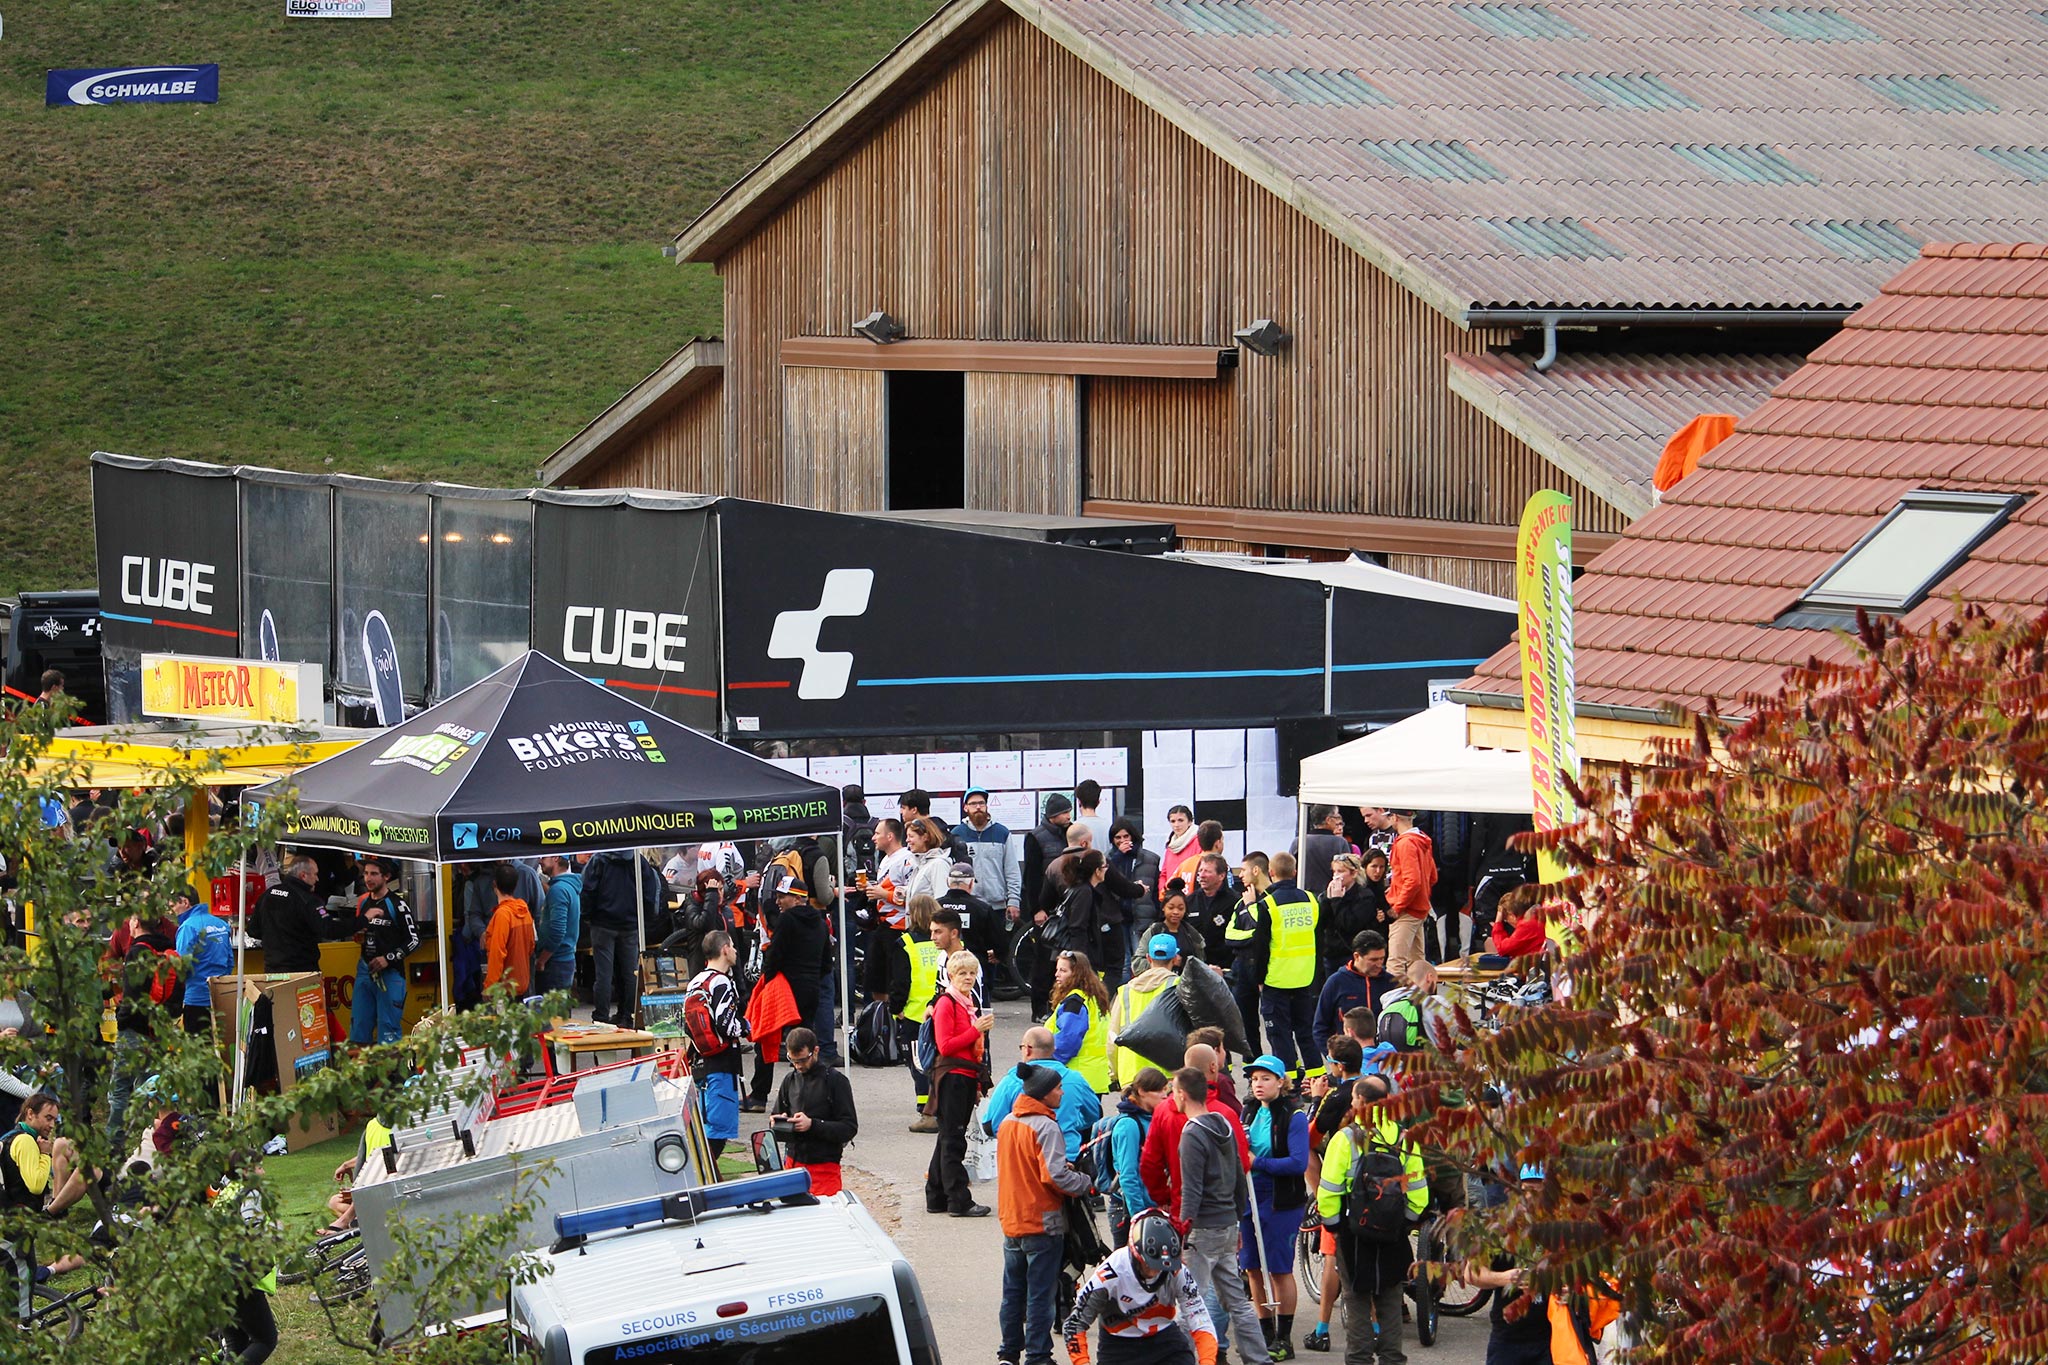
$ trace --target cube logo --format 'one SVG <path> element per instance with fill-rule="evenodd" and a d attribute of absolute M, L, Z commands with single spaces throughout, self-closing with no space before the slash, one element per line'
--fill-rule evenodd
<path fill-rule="evenodd" d="M 452 828 L 452 837 L 453 847 L 457 849 L 476 849 L 478 845 L 478 826 L 473 823 L 455 823 Z"/>
<path fill-rule="evenodd" d="M 381 819 L 371 818 L 367 823 L 367 841 L 371 844 L 381 844 L 383 840 L 383 823 Z"/>
<path fill-rule="evenodd" d="M 737 827 L 737 817 L 734 809 L 727 807 L 711 807 L 710 811 L 713 831 L 735 831 Z"/>
<path fill-rule="evenodd" d="M 540 824 L 540 842 L 544 845 L 561 845 L 568 842 L 564 822 L 558 819 L 543 819 Z"/>

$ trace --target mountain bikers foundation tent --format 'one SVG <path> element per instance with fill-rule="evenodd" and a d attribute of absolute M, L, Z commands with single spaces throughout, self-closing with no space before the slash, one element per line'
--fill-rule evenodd
<path fill-rule="evenodd" d="M 1531 813 L 1532 793 L 1526 756 L 1512 751 L 1479 749 L 1467 745 L 1465 706 L 1446 703 L 1302 761 L 1299 792 L 1303 804 L 1364 805 L 1399 809 L 1518 814 Z"/>
<path fill-rule="evenodd" d="M 589 680 L 533 650 L 493 674 L 351 751 L 249 792 L 252 806 L 291 795 L 297 803 L 284 837 L 291 843 L 437 864 L 638 848 L 712 838 L 734 841 L 839 832 L 841 793 L 728 746 Z M 453 898 L 442 880 L 440 1002 L 449 1003 L 447 936 Z M 645 912 L 638 875 L 634 879 L 641 944 L 645 947 Z"/>

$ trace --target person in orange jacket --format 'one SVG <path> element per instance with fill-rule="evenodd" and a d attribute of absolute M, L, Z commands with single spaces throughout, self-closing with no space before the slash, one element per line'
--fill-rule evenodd
<path fill-rule="evenodd" d="M 488 991 L 502 981 L 510 981 L 515 997 L 532 993 L 532 961 L 536 945 L 536 933 L 530 906 L 515 894 L 519 881 L 516 869 L 508 861 L 496 864 L 493 875 L 498 898 L 484 937 L 487 961 L 484 989 Z"/>
<path fill-rule="evenodd" d="M 1433 845 L 1430 837 L 1415 827 L 1415 811 L 1397 810 L 1389 811 L 1396 831 L 1390 854 L 1387 898 L 1393 918 L 1387 934 L 1388 946 L 1387 970 L 1398 980 L 1406 980 L 1411 965 L 1423 959 L 1423 929 L 1431 907 L 1431 896 L 1437 877 Z"/>

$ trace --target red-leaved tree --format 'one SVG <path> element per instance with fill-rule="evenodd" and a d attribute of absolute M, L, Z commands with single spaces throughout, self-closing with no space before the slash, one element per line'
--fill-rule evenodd
<path fill-rule="evenodd" d="M 1692 747 L 1650 767 L 1588 778 L 1582 823 L 1551 840 L 1572 875 L 1562 894 L 1595 918 L 1569 961 L 1569 999 L 1513 1014 L 1496 1030 L 1470 1027 L 1415 1071 L 1397 1103 L 1422 1122 L 1415 1132 L 1472 1169 L 1504 1173 L 1511 1202 L 1496 1214 L 1454 1219 L 1453 1246 L 1464 1255 L 1508 1248 L 1548 1292 L 1606 1284 L 1640 1340 L 1632 1360 L 1707 1362 L 2012 1362 L 2048 1360 L 2048 729 L 2048 619 L 2003 624 L 1969 610 L 1916 636 L 1866 625 L 1858 662 L 1794 669 L 1779 696 L 1745 698 L 1750 716 L 1714 754 L 1702 726 Z M 1514 1187 L 1521 1162 L 1547 1169 L 1541 1193 Z M 1452 1103 L 1494 1087 L 1503 1104 Z"/>

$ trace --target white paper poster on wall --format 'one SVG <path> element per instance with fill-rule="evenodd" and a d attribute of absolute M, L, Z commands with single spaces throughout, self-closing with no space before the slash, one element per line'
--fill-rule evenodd
<path fill-rule="evenodd" d="M 949 826 L 958 823 L 962 817 L 961 798 L 948 796 L 932 796 L 931 801 L 931 814 Z"/>
<path fill-rule="evenodd" d="M 1003 824 L 1015 834 L 1020 834 L 1035 828 L 1038 822 L 1037 805 L 1037 793 L 1029 791 L 991 791 L 990 796 L 990 814 L 993 821 Z"/>
<path fill-rule="evenodd" d="M 991 792 L 1019 790 L 1023 785 L 1021 752 L 1017 751 L 974 752 L 970 757 L 970 782 Z"/>
<path fill-rule="evenodd" d="M 1075 782 L 1075 752 L 1071 749 L 1029 750 L 1023 752 L 1023 780 L 1026 787 L 1041 790 L 1070 790 Z"/>
<path fill-rule="evenodd" d="M 915 767 L 916 785 L 928 792 L 963 792 L 969 783 L 969 755 L 965 752 L 946 752 L 942 753 L 921 753 L 916 756 Z"/>
<path fill-rule="evenodd" d="M 1129 786 L 1129 760 L 1128 749 L 1124 747 L 1107 748 L 1085 748 L 1075 750 L 1075 782 L 1091 779 L 1106 789 Z"/>
<path fill-rule="evenodd" d="M 809 776 L 814 780 L 838 789 L 849 785 L 860 785 L 864 787 L 862 759 L 858 755 L 813 757 L 809 761 Z"/>
<path fill-rule="evenodd" d="M 862 758 L 862 785 L 872 804 L 878 792 L 892 797 L 916 785 L 914 756 L 907 754 L 890 755 L 867 755 Z"/>
<path fill-rule="evenodd" d="M 773 765 L 799 776 L 808 776 L 808 761 L 800 757 L 772 758 L 766 760 Z"/>
<path fill-rule="evenodd" d="M 1143 731 L 1143 765 L 1148 773 L 1155 764 L 1183 763 L 1190 764 L 1194 762 L 1192 730 L 1176 730 Z"/>

